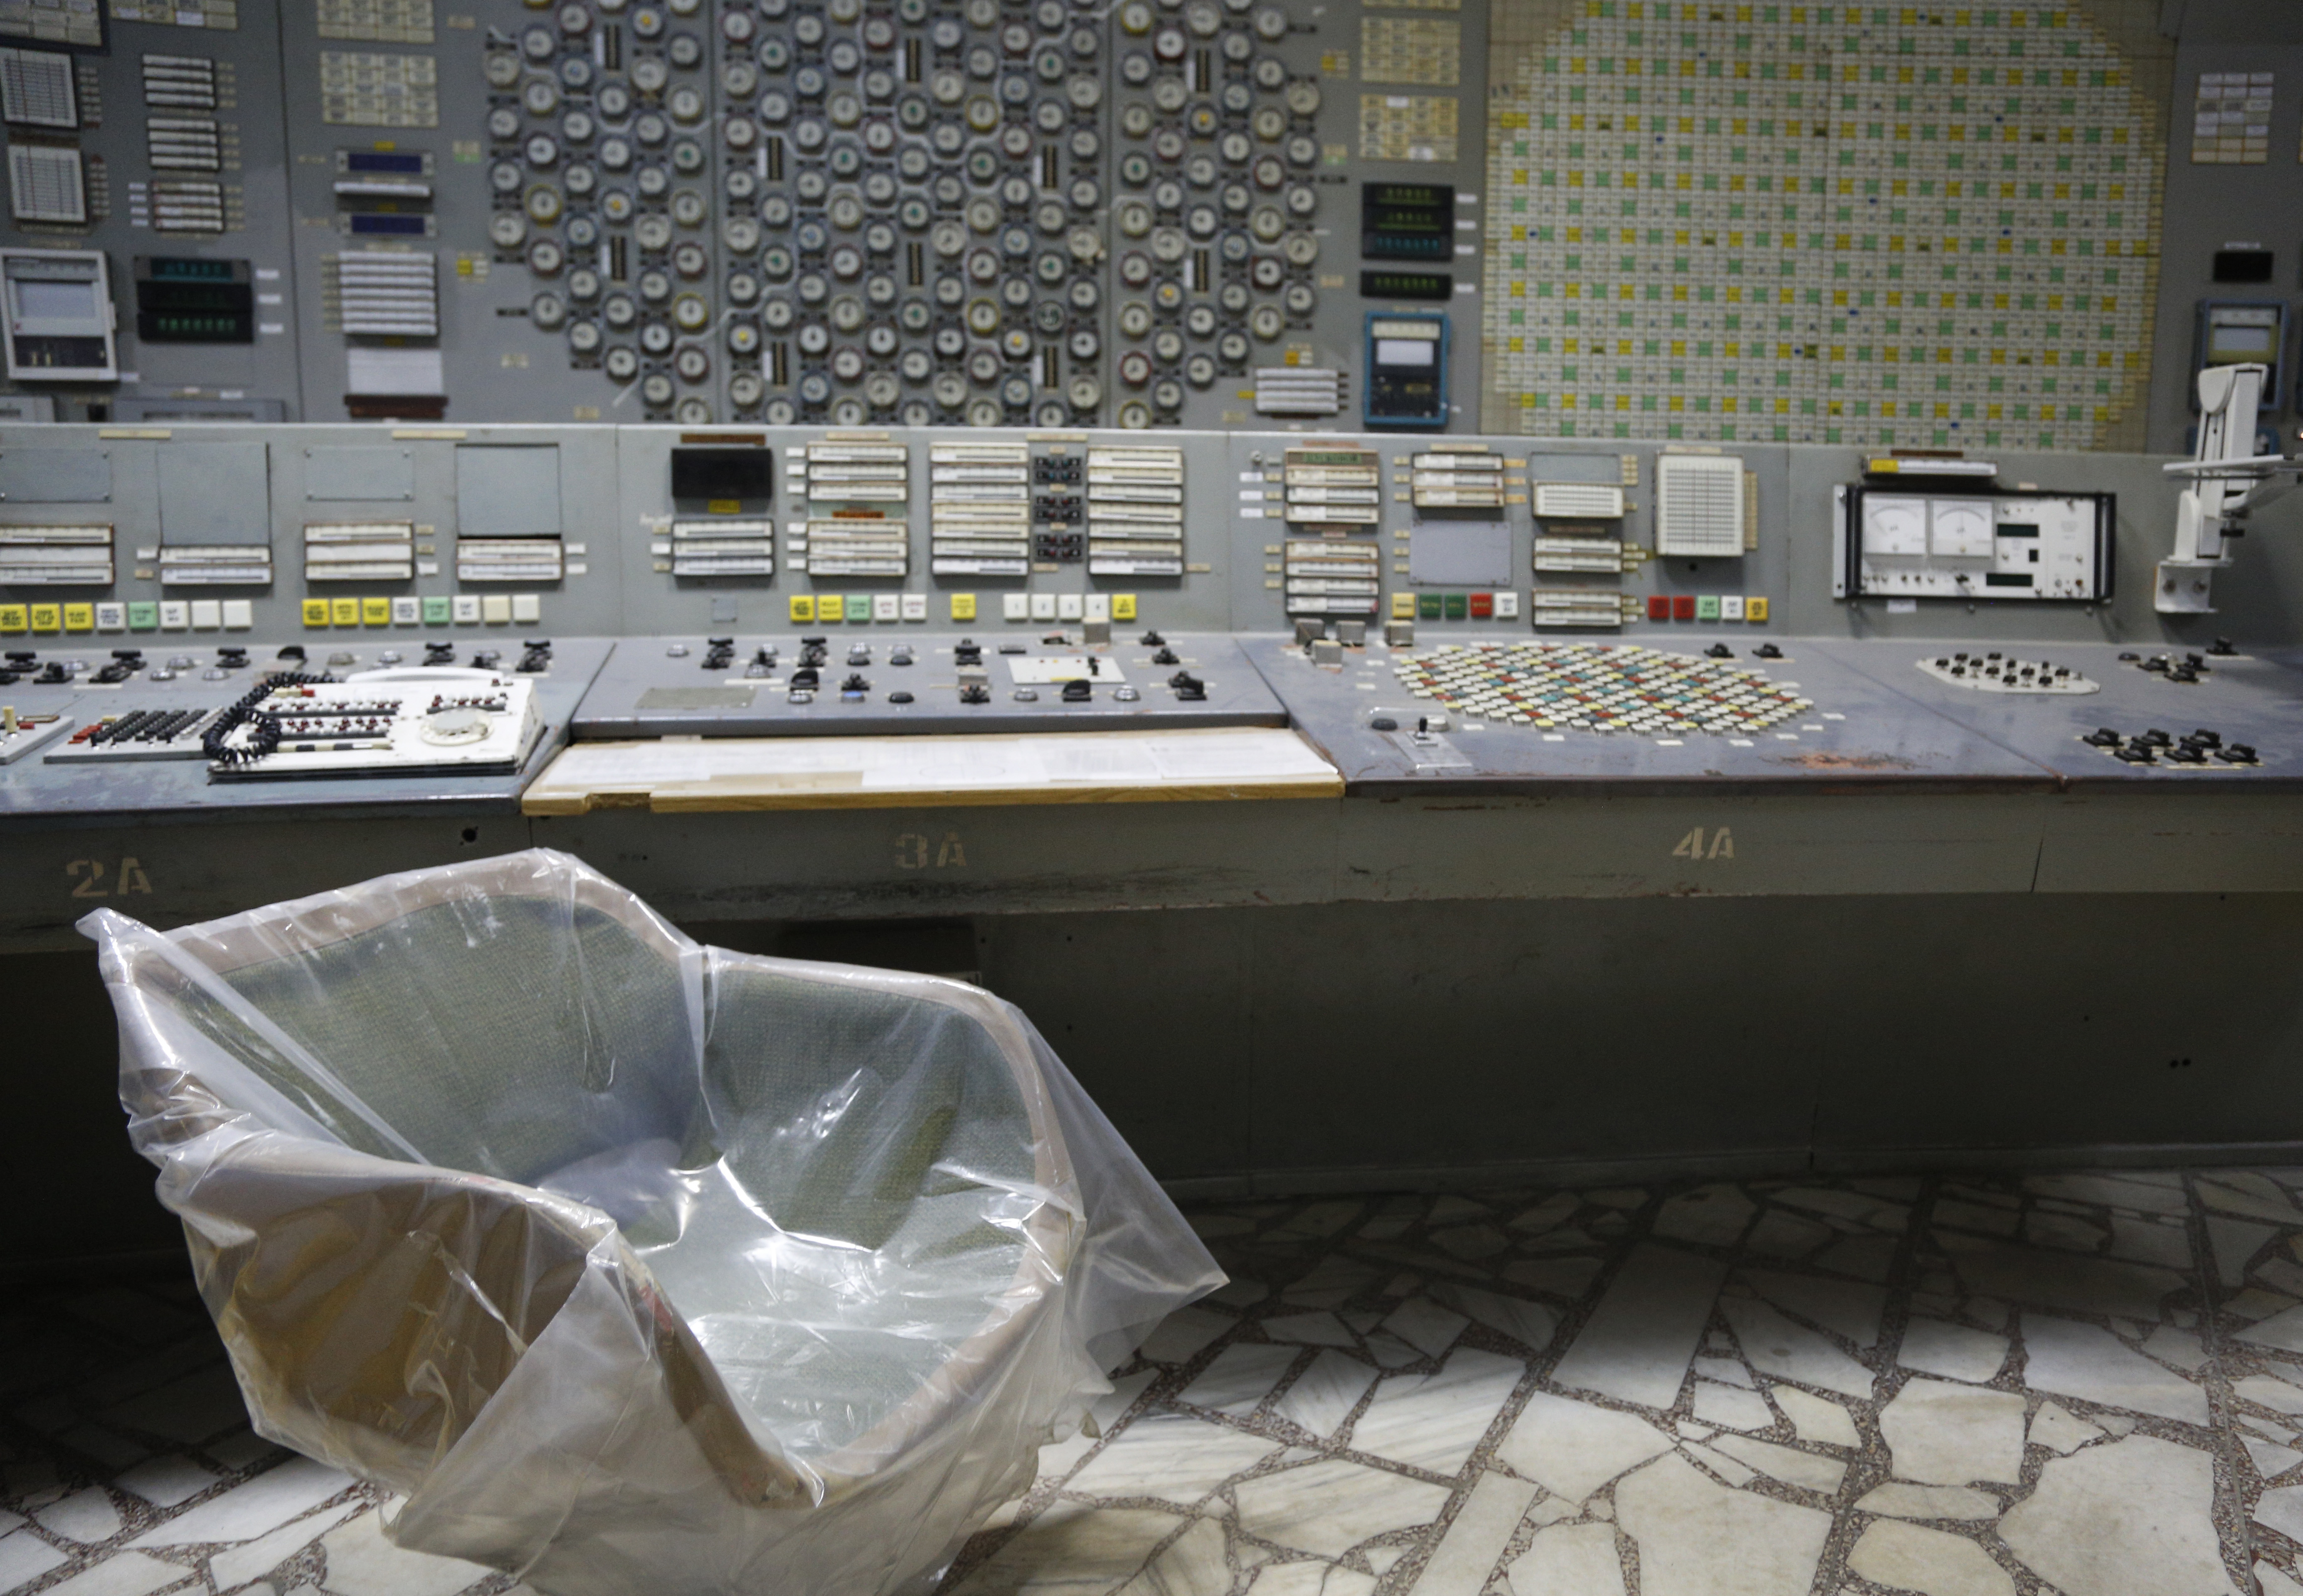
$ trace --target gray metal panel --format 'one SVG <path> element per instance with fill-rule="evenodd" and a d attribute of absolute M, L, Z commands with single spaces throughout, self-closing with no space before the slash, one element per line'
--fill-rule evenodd
<path fill-rule="evenodd" d="M 1632 735 L 1569 731 L 1554 742 L 1531 727 L 1457 723 L 1444 739 L 1462 767 L 1421 770 L 1405 735 L 1439 706 L 1411 697 L 1392 675 L 1392 654 L 1379 642 L 1353 651 L 1341 669 L 1314 666 L 1293 643 L 1262 636 L 1245 641 L 1246 651 L 1306 736 L 1341 769 L 1354 797 L 1438 791 L 1485 794 L 1669 794 L 1698 787 L 1708 794 L 1920 790 L 1951 792 L 2046 790 L 2054 783 L 2046 769 L 1895 694 L 1800 639 L 1786 643 L 1782 661 L 1742 660 L 1815 701 L 1815 710 L 1738 747 L 1724 736 L 1691 733 L 1675 743 Z M 1369 725 L 1378 716 L 1396 719 L 1402 730 L 1384 733 Z"/>
<path fill-rule="evenodd" d="M 114 421 L 143 424 L 178 422 L 209 424 L 237 422 L 250 424 L 278 424 L 286 421 L 287 404 L 282 399 L 267 398 L 249 398 L 235 399 L 191 398 L 126 398 L 114 400 L 112 412 Z"/>
<path fill-rule="evenodd" d="M 1509 523 L 1499 514 L 1490 520 L 1455 518 L 1420 522 L 1413 530 L 1410 541 L 1410 580 L 1414 585 L 1491 589 L 1514 585 L 1516 577 L 1512 560 L 1514 541 Z"/>
<path fill-rule="evenodd" d="M 267 446 L 260 441 L 164 442 L 156 450 L 161 541 L 180 544 L 254 543 L 268 541 L 271 529 Z"/>
<path fill-rule="evenodd" d="M 967 634 L 983 646 L 991 698 L 983 704 L 959 702 L 953 651 L 960 634 L 878 628 L 825 633 L 828 652 L 812 702 L 789 702 L 788 679 L 800 652 L 798 633 L 739 636 L 733 669 L 707 670 L 702 637 L 627 639 L 585 698 L 575 722 L 578 741 L 679 735 L 729 736 L 1000 733 L 1176 729 L 1226 726 L 1284 726 L 1287 716 L 1232 638 L 1220 634 L 1169 634 L 1177 666 L 1153 666 L 1153 648 L 1129 638 L 1093 650 L 1005 641 L 981 631 Z M 1037 685 L 1034 701 L 1017 701 L 1008 661 L 1084 652 L 1107 656 L 1141 696 L 1134 703 L 1118 701 L 1113 686 L 1094 685 L 1089 703 L 1065 703 L 1058 685 Z M 1168 683 L 1185 671 L 1205 685 L 1204 702 L 1178 701 Z M 747 679 L 747 664 L 770 648 L 780 663 Z M 850 676 L 862 676 L 869 689 L 853 699 L 839 690 Z M 889 658 L 898 646 L 914 650 L 916 663 L 895 667 Z M 849 650 L 861 647 L 869 659 L 848 664 Z M 910 693 L 914 702 L 894 703 L 890 693 Z"/>
<path fill-rule="evenodd" d="M 523 771 L 507 775 L 212 782 L 205 762 L 198 760 L 50 765 L 37 755 L 0 769 L 0 830 L 40 830 L 90 824 L 105 817 L 190 824 L 223 819 L 314 816 L 351 820 L 397 811 L 516 814 L 519 794 L 565 743 L 574 707 L 614 645 L 603 640 L 557 640 L 550 671 L 537 680 L 537 705 L 547 729 Z M 134 708 L 223 707 L 244 695 L 272 670 L 299 668 L 298 661 L 279 659 L 275 646 L 249 644 L 249 664 L 212 682 L 203 675 L 216 660 L 213 647 L 193 646 L 187 653 L 196 662 L 170 683 L 155 683 L 141 675 L 114 687 L 80 683 L 72 710 L 87 719 Z M 310 644 L 310 657 L 300 668 L 343 671 L 375 668 L 382 646 L 337 651 Z M 338 652 L 349 657 L 331 668 L 330 656 Z M 502 634 L 484 640 L 501 647 Z"/>
<path fill-rule="evenodd" d="M 464 536 L 556 534 L 562 531 L 559 446 L 555 444 L 508 445 L 464 443 L 456 451 L 458 533 Z"/>
<path fill-rule="evenodd" d="M 388 446 L 309 446 L 304 449 L 304 498 L 316 501 L 404 501 L 414 497 L 414 463 L 410 445 Z"/>
<path fill-rule="evenodd" d="M 2303 788 L 2303 678 L 2272 660 L 2257 659 L 2206 659 L 2210 669 L 2199 682 L 2181 685 L 2118 656 L 2158 652 L 2113 644 L 1993 644 L 2002 651 L 2032 662 L 2043 658 L 2074 668 L 2101 685 L 2101 692 L 2079 695 L 1988 693 L 1947 685 L 1917 668 L 1921 659 L 1947 658 L 1970 644 L 1815 642 L 1814 651 L 1844 664 L 1911 701 L 2056 773 L 2069 789 L 2133 790 L 2177 784 L 2214 792 L 2292 792 Z M 2127 762 L 2079 740 L 2102 727 L 2131 736 L 2157 728 L 2178 739 L 2202 727 L 2258 750 L 2260 764 L 2234 766 L 2213 761 L 2203 767 Z"/>
<path fill-rule="evenodd" d="M 101 448 L 13 448 L 0 453 L 0 503 L 10 505 L 34 503 L 109 503 L 113 488 L 111 454 Z"/>
<path fill-rule="evenodd" d="M 663 538 L 674 508 L 670 496 L 670 450 L 685 440 L 708 440 L 711 434 L 672 426 L 625 426 L 615 429 L 621 538 L 614 557 L 624 591 L 624 628 L 630 633 L 706 635 L 790 631 L 788 600 L 794 594 L 856 592 L 923 593 L 928 595 L 928 625 L 945 630 L 975 627 L 974 635 L 1034 637 L 1053 628 L 1048 620 L 1007 620 L 1001 601 L 1005 593 L 1134 595 L 1140 611 L 1135 623 L 1115 623 L 1114 636 L 1149 626 L 1198 632 L 1223 631 L 1235 622 L 1235 573 L 1261 570 L 1253 527 L 1242 526 L 1234 438 L 1223 433 L 1094 432 L 1046 435 L 1006 429 L 891 430 L 887 437 L 909 446 L 909 572 L 902 578 L 814 577 L 793 567 L 788 550 L 773 576 L 674 577 L 669 558 L 652 551 L 651 540 Z M 1179 448 L 1185 459 L 1185 574 L 1180 576 L 1090 576 L 1084 560 L 1036 563 L 1028 577 L 935 574 L 931 570 L 929 447 L 936 442 L 1045 443 L 1050 436 L 1073 448 L 1152 445 Z M 778 485 L 772 507 L 780 541 L 805 503 L 790 491 L 792 451 L 824 439 L 823 428 L 747 428 L 741 436 L 763 438 L 777 460 Z M 976 599 L 974 621 L 953 621 L 950 601 L 961 593 Z M 917 628 L 922 623 L 874 623 L 873 638 Z"/>

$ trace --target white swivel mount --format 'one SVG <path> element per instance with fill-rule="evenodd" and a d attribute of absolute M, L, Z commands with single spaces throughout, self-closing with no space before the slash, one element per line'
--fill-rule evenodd
<path fill-rule="evenodd" d="M 2211 613 L 2213 571 L 2231 563 L 2228 540 L 2249 512 L 2290 489 L 2303 462 L 2253 452 L 2260 402 L 2268 368 L 2254 363 L 2204 368 L 2197 376 L 2200 414 L 2193 460 L 2165 465 L 2164 471 L 2185 483 L 2179 500 L 2174 553 L 2157 566 L 2154 609 L 2162 613 Z"/>

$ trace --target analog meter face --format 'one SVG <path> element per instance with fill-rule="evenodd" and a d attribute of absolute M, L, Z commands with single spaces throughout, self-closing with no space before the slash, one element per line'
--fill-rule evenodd
<path fill-rule="evenodd" d="M 1975 500 L 1934 500 L 1930 506 L 1929 552 L 1937 556 L 1988 558 L 1993 550 L 1995 518 L 1990 502 Z"/>
<path fill-rule="evenodd" d="M 1866 496 L 1863 504 L 1862 547 L 1865 554 L 1874 556 L 1924 556 L 1927 552 L 1927 501 L 1921 499 Z"/>

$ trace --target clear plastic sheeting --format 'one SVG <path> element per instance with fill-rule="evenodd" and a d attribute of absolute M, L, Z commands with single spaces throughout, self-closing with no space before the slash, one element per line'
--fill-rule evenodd
<path fill-rule="evenodd" d="M 1224 1277 L 1122 1140 L 1017 1010 L 974 987 L 933 978 L 737 954 L 696 945 L 628 893 L 568 855 L 538 850 L 403 875 L 163 934 L 107 910 L 86 918 L 121 1021 L 122 1098 L 164 1203 L 183 1219 L 198 1281 L 262 1433 L 406 1496 L 391 1534 L 402 1546 L 514 1570 L 547 1596 L 780 1591 L 839 1596 L 928 1590 L 984 1516 L 1029 1485 L 1036 1448 L 1061 1436 L 1150 1328 Z"/>

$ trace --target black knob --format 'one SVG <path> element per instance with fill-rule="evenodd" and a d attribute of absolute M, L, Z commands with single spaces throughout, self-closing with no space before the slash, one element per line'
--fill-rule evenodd
<path fill-rule="evenodd" d="M 2233 743 L 2222 752 L 2222 756 L 2228 761 L 2237 763 L 2252 763 L 2257 760 L 2257 750 L 2251 745 Z"/>
<path fill-rule="evenodd" d="M 844 696 L 851 694 L 860 697 L 869 691 L 869 683 L 859 674 L 851 674 L 843 681 L 840 691 Z"/>
<path fill-rule="evenodd" d="M 1145 646 L 1164 646 L 1166 640 L 1157 629 L 1146 631 L 1142 636 L 1139 642 Z"/>
<path fill-rule="evenodd" d="M 1063 684 L 1060 696 L 1064 702 L 1086 702 L 1092 700 L 1092 685 L 1084 679 L 1073 679 Z"/>
<path fill-rule="evenodd" d="M 1164 666 L 1180 664 L 1179 659 L 1171 649 L 1162 646 L 1152 656 L 1152 664 Z"/>
<path fill-rule="evenodd" d="M 1731 659 L 1734 657 L 1734 651 L 1724 643 L 1715 643 L 1705 651 L 1706 656 L 1714 659 Z"/>
<path fill-rule="evenodd" d="M 2115 757 L 2123 761 L 2133 763 L 2150 764 L 2155 762 L 2154 750 L 2150 747 L 2139 743 L 2116 751 Z"/>
<path fill-rule="evenodd" d="M 817 686 L 820 679 L 818 671 L 814 668 L 803 667 L 793 670 L 789 685 L 793 689 L 812 689 Z"/>
<path fill-rule="evenodd" d="M 307 651 L 300 645 L 291 644 L 283 646 L 278 650 L 275 658 L 283 660 L 302 661 L 308 658 Z M 435 648 L 442 645 L 428 645 Z"/>
<path fill-rule="evenodd" d="M 1769 659 L 1777 659 L 1783 658 L 1780 648 L 1771 643 L 1766 643 L 1758 646 L 1753 651 L 1756 658 Z"/>
<path fill-rule="evenodd" d="M 2138 743 L 2154 746 L 2164 747 L 2172 745 L 2173 739 L 2165 731 L 2155 728 L 2148 728 L 2135 740 Z"/>
<path fill-rule="evenodd" d="M 530 651 L 550 651 L 553 646 L 550 639 L 531 639 L 524 641 L 523 647 Z"/>
<path fill-rule="evenodd" d="M 2099 727 L 2096 731 L 2083 737 L 2082 741 L 2092 745 L 2104 748 L 2116 748 L 2122 741 L 2122 735 L 2114 729 L 2107 727 Z"/>
<path fill-rule="evenodd" d="M 2233 655 L 2236 651 L 2230 639 L 2226 637 L 2218 636 L 2214 641 L 2207 651 L 2211 656 L 2226 657 Z"/>
<path fill-rule="evenodd" d="M 1380 732 L 1390 732 L 1397 729 L 1397 722 L 1394 718 L 1380 716 L 1371 720 L 1370 728 Z"/>
<path fill-rule="evenodd" d="M 2210 747 L 2221 746 L 2222 742 L 2221 734 L 2201 727 L 2184 739 L 2184 743 Z"/>
<path fill-rule="evenodd" d="M 888 701 L 898 704 L 907 704 L 914 701 L 914 695 L 907 691 L 898 690 L 888 694 Z"/>
<path fill-rule="evenodd" d="M 12 650 L 5 653 L 5 659 L 15 665 L 29 665 L 37 660 L 37 651 L 24 650 Z"/>
<path fill-rule="evenodd" d="M 964 685 L 959 692 L 959 701 L 970 704 L 979 704 L 990 701 L 990 694 L 987 687 L 981 683 Z"/>

